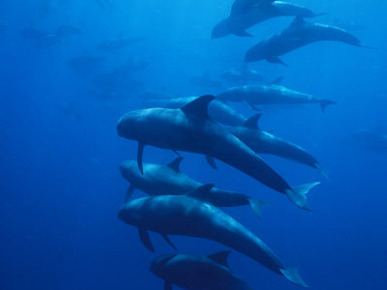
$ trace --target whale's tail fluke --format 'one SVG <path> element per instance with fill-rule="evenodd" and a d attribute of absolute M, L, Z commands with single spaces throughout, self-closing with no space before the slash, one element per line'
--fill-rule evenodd
<path fill-rule="evenodd" d="M 367 46 L 368 45 L 359 44 L 359 47 L 370 49 L 377 49 L 377 47 Z"/>
<path fill-rule="evenodd" d="M 285 278 L 286 278 L 293 283 L 302 287 L 308 288 L 309 287 L 303 280 L 300 276 L 298 270 L 298 268 L 290 268 L 288 269 L 280 269 L 281 272 Z"/>
<path fill-rule="evenodd" d="M 266 61 L 270 63 L 280 64 L 284 66 L 288 66 L 288 64 L 286 63 L 281 59 L 277 56 L 270 56 L 266 58 Z"/>
<path fill-rule="evenodd" d="M 322 99 L 324 100 L 321 100 L 320 105 L 322 111 L 325 112 L 325 110 L 328 105 L 337 104 L 336 102 L 331 100 L 326 99 Z"/>
<path fill-rule="evenodd" d="M 312 183 L 305 184 L 298 186 L 291 188 L 293 189 L 286 190 L 286 194 L 292 202 L 298 206 L 299 207 L 306 210 L 311 210 L 308 205 L 307 200 L 307 196 L 306 196 L 310 190 L 311 189 L 316 186 L 320 184 L 320 182 L 314 182 Z"/>
<path fill-rule="evenodd" d="M 261 221 L 262 217 L 262 213 L 261 212 L 263 207 L 267 205 L 268 204 L 264 201 L 259 199 L 249 198 L 249 203 L 251 207 L 256 215 Z"/>
<path fill-rule="evenodd" d="M 331 180 L 326 169 L 319 164 L 320 163 L 315 163 L 314 166 L 316 169 L 320 171 L 321 175 L 322 175 L 329 181 Z"/>

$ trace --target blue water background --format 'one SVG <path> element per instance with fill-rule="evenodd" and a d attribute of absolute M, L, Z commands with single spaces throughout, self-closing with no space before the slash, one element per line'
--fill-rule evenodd
<path fill-rule="evenodd" d="M 162 281 L 149 272 L 149 264 L 156 255 L 147 251 L 139 240 L 136 229 L 118 220 L 117 213 L 122 203 L 128 184 L 120 175 L 118 167 L 124 159 L 135 159 L 137 146 L 134 142 L 118 137 L 115 128 L 118 118 L 127 111 L 144 107 L 148 104 L 139 96 L 146 91 L 159 91 L 181 96 L 216 93 L 220 90 L 194 87 L 189 78 L 207 73 L 215 78 L 228 69 L 241 66 L 246 50 L 261 39 L 279 31 L 291 22 L 291 18 L 273 19 L 251 29 L 254 38 L 240 38 L 233 36 L 215 40 L 210 39 L 211 28 L 229 13 L 232 1 L 143 0 L 111 1 L 114 5 L 105 9 L 92 0 L 75 1 L 51 1 L 52 12 L 43 11 L 38 1 L 1 1 L 0 20 L 8 24 L 6 32 L 0 34 L 0 133 L 1 178 L 0 223 L 0 289 L 8 290 L 111 289 L 163 289 Z M 292 185 L 319 180 L 324 182 L 310 192 L 309 202 L 314 211 L 308 212 L 295 207 L 286 197 L 267 188 L 236 170 L 219 162 L 219 171 L 211 170 L 202 156 L 185 153 L 181 170 L 203 182 L 213 183 L 220 187 L 263 198 L 271 204 L 263 211 L 263 220 L 259 222 L 248 207 L 225 209 L 265 241 L 287 266 L 298 266 L 302 277 L 314 289 L 387 289 L 387 199 L 386 180 L 387 153 L 368 149 L 350 136 L 356 130 L 378 128 L 387 125 L 387 22 L 385 1 L 296 1 L 317 12 L 328 12 L 315 21 L 330 23 L 336 19 L 363 24 L 366 29 L 353 32 L 364 43 L 377 49 L 360 48 L 332 42 L 317 43 L 283 56 L 289 67 L 260 62 L 249 65 L 270 80 L 283 75 L 285 86 L 337 101 L 337 105 L 328 107 L 326 113 L 322 113 L 317 105 L 303 106 L 299 108 L 265 108 L 260 127 L 306 147 L 327 168 L 331 181 L 325 181 L 317 171 L 287 160 L 266 156 L 265 160 Z M 148 68 L 132 75 L 145 84 L 143 88 L 116 99 L 101 98 L 94 96 L 91 76 L 77 74 L 66 65 L 70 59 L 85 53 L 107 56 L 102 72 L 126 62 L 129 57 L 150 62 Z M 232 252 L 229 265 L 255 289 L 297 289 L 294 285 L 241 254 Z M 21 37 L 20 31 L 33 23 L 40 29 L 51 30 L 64 23 L 77 24 L 85 33 L 46 49 L 37 48 L 32 42 Z M 172 237 L 180 252 L 206 254 L 225 249 L 222 245 L 197 239 Z M 120 36 L 145 37 L 144 41 L 118 52 L 103 54 L 94 48 L 100 41 Z M 173 152 L 147 147 L 144 156 L 146 162 L 167 163 L 175 157 Z M 158 254 L 174 252 L 157 234 L 150 234 Z M 248 116 L 255 112 L 239 106 L 234 106 Z"/>

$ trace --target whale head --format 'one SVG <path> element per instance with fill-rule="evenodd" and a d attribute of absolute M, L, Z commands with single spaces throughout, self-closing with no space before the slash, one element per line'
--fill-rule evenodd
<path fill-rule="evenodd" d="M 146 118 L 148 114 L 147 110 L 138 110 L 136 111 L 132 111 L 127 113 L 119 119 L 118 123 L 117 124 L 117 131 L 118 135 L 126 138 L 131 139 L 138 140 L 141 135 L 142 130 L 146 121 Z"/>
<path fill-rule="evenodd" d="M 150 271 L 157 276 L 162 277 L 162 278 L 167 276 L 167 270 L 168 262 L 172 259 L 178 255 L 174 254 L 168 254 L 166 255 L 162 255 L 155 258 L 152 262 L 150 267 Z"/>
<path fill-rule="evenodd" d="M 148 109 L 130 111 L 120 118 L 117 124 L 117 131 L 118 135 L 125 138 L 142 142 L 146 144 L 152 144 L 152 142 L 161 138 L 165 135 L 165 130 L 168 130 L 169 121 L 175 118 L 174 109 L 154 108 L 150 108 Z"/>
<path fill-rule="evenodd" d="M 244 61 L 247 62 L 253 62 L 262 60 L 266 58 L 267 56 L 267 50 L 266 46 L 261 43 L 259 43 L 253 47 L 246 52 Z"/>
<path fill-rule="evenodd" d="M 227 19 L 220 22 L 213 28 L 211 38 L 213 39 L 220 38 L 226 36 L 231 33 L 228 20 Z"/>
<path fill-rule="evenodd" d="M 123 177 L 128 180 L 130 181 L 131 180 L 135 177 L 137 177 L 140 173 L 139 169 L 138 168 L 138 163 L 135 161 L 131 160 L 127 160 L 122 162 L 119 168 Z"/>
<path fill-rule="evenodd" d="M 144 203 L 146 200 L 146 198 L 139 198 L 134 200 L 133 200 L 124 204 L 120 210 L 117 217 L 126 223 L 135 226 L 140 226 L 143 218 L 143 209 Z"/>

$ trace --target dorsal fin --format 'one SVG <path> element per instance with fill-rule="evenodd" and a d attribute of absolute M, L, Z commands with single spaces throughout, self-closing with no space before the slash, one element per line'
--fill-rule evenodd
<path fill-rule="evenodd" d="M 141 240 L 144 245 L 149 251 L 153 252 L 155 251 L 150 239 L 150 237 L 148 231 L 144 228 L 142 228 L 138 227 L 138 232 Z"/>
<path fill-rule="evenodd" d="M 187 193 L 186 194 L 186 195 L 200 200 L 205 201 L 209 200 L 209 196 L 211 193 L 211 189 L 215 186 L 212 184 L 204 184 L 193 190 Z"/>
<path fill-rule="evenodd" d="M 211 101 L 215 99 L 215 97 L 211 95 L 206 95 L 200 97 L 185 105 L 180 108 L 185 114 L 190 115 L 200 116 L 201 117 L 208 118 L 208 106 Z"/>
<path fill-rule="evenodd" d="M 282 82 L 284 78 L 285 77 L 281 76 L 276 78 L 269 83 L 272 85 L 281 85 Z"/>
<path fill-rule="evenodd" d="M 229 267 L 228 262 L 228 257 L 231 251 L 232 250 L 227 250 L 225 251 L 221 251 L 207 256 L 207 257 L 216 262 L 224 266 Z"/>
<path fill-rule="evenodd" d="M 262 115 L 261 113 L 258 113 L 249 118 L 243 125 L 243 127 L 245 127 L 249 129 L 258 130 L 259 130 L 258 122 Z"/>
<path fill-rule="evenodd" d="M 176 158 L 173 161 L 166 165 L 175 171 L 181 172 L 180 171 L 180 164 L 183 159 L 184 158 L 180 156 Z"/>
<path fill-rule="evenodd" d="M 164 281 L 164 290 L 172 290 L 173 288 L 172 287 L 172 283 L 168 282 L 169 281 Z"/>
<path fill-rule="evenodd" d="M 297 16 L 293 21 L 290 26 L 298 26 L 306 23 L 303 17 L 301 16 Z"/>

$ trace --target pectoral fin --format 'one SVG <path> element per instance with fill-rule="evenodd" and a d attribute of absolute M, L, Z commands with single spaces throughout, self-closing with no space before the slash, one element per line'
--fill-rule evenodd
<path fill-rule="evenodd" d="M 241 102 L 248 108 L 256 111 L 260 111 L 261 110 L 253 105 L 253 104 L 246 101 Z"/>
<path fill-rule="evenodd" d="M 206 155 L 205 157 L 207 162 L 212 168 L 216 170 L 218 169 L 214 159 L 213 157 Z"/>
<path fill-rule="evenodd" d="M 142 228 L 138 228 L 138 232 L 141 240 L 144 245 L 149 251 L 153 252 L 155 251 L 150 239 L 149 233 L 146 229 Z"/>
<path fill-rule="evenodd" d="M 270 82 L 271 85 L 281 85 L 284 78 L 285 77 L 281 76 L 279 77 L 278 77 Z"/>
<path fill-rule="evenodd" d="M 261 211 L 264 206 L 267 205 L 265 201 L 258 199 L 250 198 L 249 201 L 250 205 L 257 217 L 258 217 L 261 221 L 262 217 Z"/>
<path fill-rule="evenodd" d="M 137 161 L 139 170 L 142 175 L 144 174 L 143 171 L 142 157 L 145 145 L 145 144 L 140 142 L 139 141 L 138 146 Z"/>
<path fill-rule="evenodd" d="M 241 37 L 253 37 L 253 35 L 249 33 L 244 30 L 236 30 L 238 31 L 234 31 L 233 34 L 234 34 Z"/>
<path fill-rule="evenodd" d="M 285 66 L 289 66 L 278 57 L 276 56 L 270 56 L 272 57 L 267 57 L 266 60 L 271 63 L 275 63 L 280 64 Z"/>
<path fill-rule="evenodd" d="M 161 234 L 161 235 L 164 239 L 173 249 L 177 250 L 176 246 L 174 245 L 166 234 Z"/>

